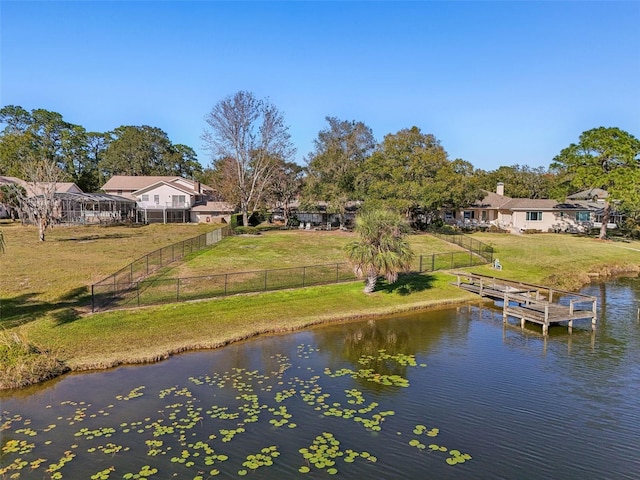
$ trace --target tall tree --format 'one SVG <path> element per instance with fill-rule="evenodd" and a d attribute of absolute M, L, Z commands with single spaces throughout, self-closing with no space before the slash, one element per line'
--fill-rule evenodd
<path fill-rule="evenodd" d="M 310 154 L 307 160 L 307 178 L 304 195 L 307 202 L 328 201 L 330 212 L 339 214 L 341 226 L 344 225 L 345 214 L 347 203 L 351 200 L 356 200 L 356 180 L 363 162 L 370 156 L 376 145 L 372 130 L 362 122 L 350 121 L 341 121 L 334 117 L 325 117 L 330 126 L 320 132 L 314 143 L 315 151 Z"/>
<path fill-rule="evenodd" d="M 449 161 L 447 153 L 436 138 L 432 135 L 423 133 L 415 126 L 386 136 L 380 146 L 364 163 L 358 178 L 358 187 L 366 204 L 386 207 L 403 213 L 408 219 L 420 212 L 427 222 L 439 215 L 441 210 L 461 207 L 469 204 L 479 197 L 480 193 L 474 179 L 473 168 L 469 163 L 462 160 Z"/>
<path fill-rule="evenodd" d="M 354 271 L 359 278 L 366 277 L 364 293 L 370 293 L 374 291 L 379 276 L 384 276 L 389 283 L 394 283 L 397 279 L 400 272 L 409 270 L 414 255 L 405 237 L 411 230 L 403 217 L 397 213 L 389 210 L 374 209 L 362 212 L 356 219 L 356 232 L 359 236 L 358 240 L 347 244 L 345 248 L 349 261 L 354 267 Z"/>
<path fill-rule="evenodd" d="M 282 208 L 285 228 L 289 225 L 293 201 L 298 197 L 302 189 L 304 169 L 299 165 L 293 162 L 280 162 L 274 174 L 269 190 L 269 197 L 277 208 Z"/>
<path fill-rule="evenodd" d="M 270 102 L 256 98 L 252 92 L 240 91 L 217 103 L 205 117 L 208 128 L 201 137 L 212 154 L 213 169 L 219 181 L 225 183 L 225 189 L 235 198 L 242 214 L 244 225 L 248 225 L 249 216 L 256 210 L 263 200 L 280 160 L 288 161 L 295 153 L 282 113 Z"/>
<path fill-rule="evenodd" d="M 605 204 L 599 238 L 605 239 L 607 235 L 607 225 L 609 221 L 611 210 L 611 203 L 615 203 L 619 209 L 640 207 L 640 141 L 632 135 L 618 128 L 612 127 L 599 127 L 583 132 L 580 136 L 577 144 L 572 144 L 560 152 L 553 160 L 551 168 L 556 170 L 561 178 L 570 186 L 578 189 L 601 188 L 607 191 L 609 196 Z"/>
<path fill-rule="evenodd" d="M 12 176 L 21 176 L 21 166 L 26 157 L 47 160 L 56 164 L 63 174 L 63 180 L 72 181 L 85 191 L 94 191 L 98 183 L 96 165 L 88 155 L 88 135 L 84 128 L 65 121 L 61 114 L 43 109 L 35 109 L 29 112 L 19 106 L 8 106 L 0 109 L 0 122 L 6 125 L 0 136 L 0 172 Z"/>
<path fill-rule="evenodd" d="M 526 165 L 520 165 L 516 164 L 511 166 L 502 166 L 495 170 L 487 172 L 478 172 L 482 188 L 489 191 L 495 191 L 497 183 L 503 182 L 505 195 L 515 198 L 519 198 L 542 199 L 551 198 L 553 190 L 555 177 L 552 172 L 547 171 L 544 167 L 539 167 L 533 168 Z"/>
<path fill-rule="evenodd" d="M 180 144 L 174 145 L 170 140 L 166 132 L 159 128 L 144 125 L 142 126 L 122 126 L 115 129 L 111 134 L 111 139 L 102 157 L 101 168 L 106 176 L 117 175 L 130 175 L 134 176 L 149 175 L 173 175 L 191 177 L 202 169 L 198 163 L 195 153 L 191 148 Z"/>

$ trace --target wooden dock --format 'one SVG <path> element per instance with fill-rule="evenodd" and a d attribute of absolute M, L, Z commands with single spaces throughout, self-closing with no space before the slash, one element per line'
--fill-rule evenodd
<path fill-rule="evenodd" d="M 452 272 L 457 278 L 455 285 L 465 290 L 503 303 L 503 322 L 507 323 L 509 316 L 520 320 L 523 329 L 526 321 L 541 325 L 543 335 L 548 335 L 549 326 L 567 321 L 569 333 L 572 332 L 573 322 L 577 320 L 591 320 L 592 331 L 596 329 L 596 313 L 597 301 L 596 297 L 511 280 L 464 272 Z"/>

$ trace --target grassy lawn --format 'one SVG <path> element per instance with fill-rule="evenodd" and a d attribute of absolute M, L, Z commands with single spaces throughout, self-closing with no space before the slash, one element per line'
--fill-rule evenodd
<path fill-rule="evenodd" d="M 503 271 L 497 272 L 487 266 L 473 268 L 476 272 L 511 278 L 526 282 L 559 287 L 575 291 L 595 277 L 625 272 L 640 272 L 640 241 L 601 241 L 594 238 L 578 237 L 566 234 L 540 234 L 515 236 L 506 234 L 475 233 L 473 237 L 494 247 L 495 251 L 494 256 L 498 258 L 503 266 Z"/>
<path fill-rule="evenodd" d="M 29 346 L 30 356 L 36 350 L 49 353 L 52 363 L 60 359 L 66 367 L 78 370 L 109 367 L 120 363 L 152 361 L 183 350 L 215 347 L 260 333 L 289 331 L 322 322 L 346 320 L 476 300 L 477 297 L 449 285 L 452 277 L 445 273 L 403 276 L 394 286 L 383 284 L 373 295 L 365 295 L 359 282 L 230 297 L 212 300 L 85 315 L 80 307 L 86 303 L 90 285 L 146 253 L 165 245 L 203 233 L 212 226 L 180 225 L 155 225 L 143 227 L 101 227 L 55 228 L 44 243 L 39 243 L 34 229 L 17 225 L 2 225 L 8 249 L 0 258 L 1 306 L 0 324 L 5 331 L 3 339 L 14 338 Z M 640 242 L 602 242 L 594 239 L 552 234 L 529 235 L 475 234 L 475 238 L 493 246 L 505 270 L 497 272 L 488 266 L 474 267 L 473 271 L 512 279 L 576 290 L 594 274 L 640 271 Z M 210 249 L 193 254 L 183 263 L 163 272 L 163 276 L 184 276 L 340 262 L 344 262 L 343 245 L 354 238 L 353 233 L 290 231 L 228 238 Z M 416 253 L 429 254 L 459 249 L 427 235 L 414 235 L 409 238 Z M 6 372 L 15 371 L 19 366 L 5 363 L 0 370 Z M 20 355 L 11 354 L 5 362 L 14 362 Z"/>
<path fill-rule="evenodd" d="M 346 244 L 357 237 L 353 232 L 334 231 L 330 232 L 322 231 L 288 230 L 290 231 L 269 231 L 259 235 L 238 236 L 225 239 L 210 249 L 204 250 L 190 256 L 187 261 L 162 271 L 164 276 L 175 277 L 187 277 L 234 272 L 277 269 L 347 262 L 343 249 Z M 408 237 L 416 255 L 447 252 L 461 250 L 456 246 L 447 243 L 425 234 Z"/>
<path fill-rule="evenodd" d="M 49 230 L 46 242 L 39 242 L 36 227 L 24 226 L 17 223 L 0 223 L 6 243 L 6 252 L 0 256 L 0 326 L 3 321 L 30 318 L 65 307 L 79 307 L 90 302 L 90 286 L 136 259 L 163 246 L 199 235 L 214 228 L 210 225 L 167 225 L 91 227 L 57 227 Z"/>

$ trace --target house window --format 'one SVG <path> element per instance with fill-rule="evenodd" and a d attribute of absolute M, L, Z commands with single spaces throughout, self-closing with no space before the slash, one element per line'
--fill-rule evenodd
<path fill-rule="evenodd" d="M 474 216 L 475 212 L 473 211 L 463 211 L 464 219 L 469 219 L 467 220 L 474 219 L 475 215 Z"/>
<path fill-rule="evenodd" d="M 579 222 L 588 222 L 590 219 L 590 212 L 585 212 L 576 212 L 576 221 Z"/>
<path fill-rule="evenodd" d="M 143 194 L 142 197 L 142 201 L 144 202 L 148 202 L 149 200 L 149 195 L 147 194 Z"/>
<path fill-rule="evenodd" d="M 122 195 L 123 193 L 123 191 L 121 190 L 117 190 L 117 195 Z"/>
<path fill-rule="evenodd" d="M 529 221 L 542 221 L 542 212 L 540 211 L 527 211 L 526 214 L 526 220 Z"/>
<path fill-rule="evenodd" d="M 172 205 L 175 207 L 181 207 L 185 205 L 185 195 L 174 195 L 172 198 Z"/>
<path fill-rule="evenodd" d="M 160 203 L 160 199 L 159 195 L 154 195 L 154 202 L 155 204 L 159 204 Z"/>
<path fill-rule="evenodd" d="M 483 221 L 487 221 L 488 217 L 487 211 L 485 210 L 484 209 L 481 213 L 482 222 Z"/>

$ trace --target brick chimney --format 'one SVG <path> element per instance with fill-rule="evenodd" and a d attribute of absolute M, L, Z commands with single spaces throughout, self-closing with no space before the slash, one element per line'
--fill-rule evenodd
<path fill-rule="evenodd" d="M 496 193 L 499 195 L 504 196 L 504 183 L 502 182 L 498 182 L 497 185 L 496 189 Z"/>

